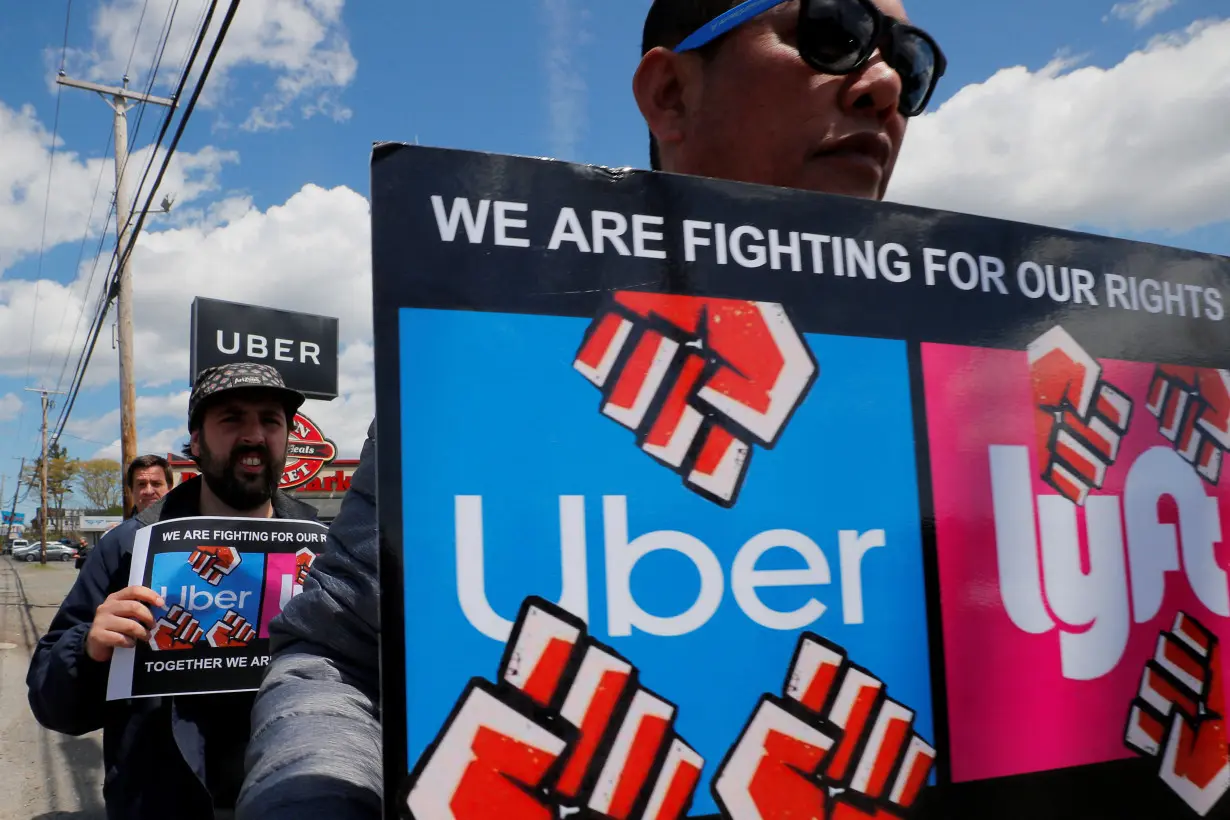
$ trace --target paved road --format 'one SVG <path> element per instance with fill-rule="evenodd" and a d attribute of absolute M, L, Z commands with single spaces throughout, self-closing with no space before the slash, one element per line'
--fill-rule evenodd
<path fill-rule="evenodd" d="M 101 732 L 75 738 L 46 731 L 34 720 L 27 702 L 25 677 L 33 647 L 46 628 L 77 575 L 73 563 L 28 564 L 12 562 L 8 555 L 0 558 L 0 820 L 105 820 L 101 791 L 102 771 Z"/>

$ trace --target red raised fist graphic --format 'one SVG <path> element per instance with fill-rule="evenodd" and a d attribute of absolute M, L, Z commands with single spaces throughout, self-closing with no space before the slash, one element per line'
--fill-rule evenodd
<path fill-rule="evenodd" d="M 405 791 L 405 805 L 417 820 L 549 820 L 579 812 L 584 816 L 609 820 L 673 820 L 684 817 L 700 778 L 705 761 L 672 730 L 677 707 L 638 685 L 636 668 L 611 650 L 588 637 L 582 622 L 549 602 L 532 597 L 524 603 L 499 670 L 498 684 L 472 679 L 441 733 L 420 759 Z"/>
<path fill-rule="evenodd" d="M 188 561 L 194 571 L 207 582 L 216 586 L 240 564 L 242 559 L 240 554 L 235 548 L 224 546 L 200 546 L 190 554 Z"/>
<path fill-rule="evenodd" d="M 1150 387 L 1146 407 L 1159 421 L 1159 430 L 1185 460 L 1192 464 L 1200 475 L 1211 484 L 1217 485 L 1225 452 L 1230 449 L 1230 371 L 1164 365 L 1157 368 Z"/>
<path fill-rule="evenodd" d="M 587 635 L 582 622 L 549 602 L 533 597 L 524 602 L 500 666 L 498 684 L 473 678 L 438 736 L 422 755 L 402 792 L 402 802 L 415 820 L 552 820 L 577 814 L 585 820 L 677 820 L 686 816 L 704 769 L 705 759 L 674 732 L 677 707 L 640 685 L 637 669 L 628 661 Z M 914 712 L 887 697 L 885 684 L 849 662 L 841 649 L 809 633 L 800 640 L 783 698 L 766 694 L 714 776 L 712 791 L 727 820 L 886 820 L 902 817 L 913 807 L 930 774 L 937 753 L 912 731 Z"/>
<path fill-rule="evenodd" d="M 150 634 L 149 643 L 154 651 L 192 650 L 196 643 L 202 639 L 204 633 L 197 619 L 179 605 L 174 605 L 155 625 Z"/>
<path fill-rule="evenodd" d="M 1132 411 L 1132 402 L 1126 395 L 1101 379 L 1101 366 L 1062 327 L 1054 327 L 1027 347 L 1036 416 L 1039 466 L 1042 478 L 1064 496 L 1082 506 L 1090 491 L 1103 486 L 1108 469 L 1117 457 L 1122 437 L 1127 433 Z"/>
<path fill-rule="evenodd" d="M 246 647 L 256 636 L 256 631 L 246 619 L 233 610 L 228 609 L 221 619 L 212 626 L 206 637 L 211 647 L 218 648 L 239 648 Z"/>
<path fill-rule="evenodd" d="M 805 634 L 798 645 L 782 698 L 766 693 L 734 746 L 714 775 L 714 794 L 725 815 L 733 820 L 776 820 L 780 818 L 814 818 L 818 820 L 858 820 L 902 817 L 912 809 L 937 759 L 935 749 L 912 731 L 914 712 L 888 697 L 885 685 L 871 673 L 850 663 L 842 649 L 815 635 Z"/>
<path fill-rule="evenodd" d="M 1153 659 L 1146 664 L 1138 695 L 1132 702 L 1125 734 L 1126 745 L 1141 754 L 1158 759 L 1160 778 L 1200 816 L 1208 816 L 1218 805 L 1230 810 L 1230 800 L 1223 799 L 1230 789 L 1230 750 L 1227 745 L 1225 697 L 1218 639 L 1195 619 L 1183 613 L 1178 613 L 1172 631 L 1161 633 Z"/>
<path fill-rule="evenodd" d="M 305 582 L 316 557 L 315 553 L 305 547 L 296 552 L 296 568 L 295 585 L 302 587 Z"/>
<path fill-rule="evenodd" d="M 603 391 L 602 413 L 635 432 L 640 449 L 681 475 L 690 489 L 726 507 L 734 504 L 748 468 L 753 443 L 771 449 L 819 373 L 812 354 L 780 304 L 739 300 L 625 291 L 617 293 L 587 331 L 573 367 Z"/>

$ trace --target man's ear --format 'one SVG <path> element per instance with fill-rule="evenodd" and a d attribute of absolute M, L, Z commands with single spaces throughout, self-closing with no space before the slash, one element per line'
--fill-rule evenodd
<path fill-rule="evenodd" d="M 633 93 L 643 117 L 660 148 L 677 145 L 685 136 L 689 107 L 688 102 L 696 97 L 692 86 L 700 81 L 699 58 L 690 54 L 679 54 L 658 46 L 644 55 L 633 78 Z"/>
<path fill-rule="evenodd" d="M 200 429 L 198 426 L 197 430 L 192 431 L 190 435 L 190 450 L 193 456 L 197 458 L 201 456 L 199 443 Z"/>

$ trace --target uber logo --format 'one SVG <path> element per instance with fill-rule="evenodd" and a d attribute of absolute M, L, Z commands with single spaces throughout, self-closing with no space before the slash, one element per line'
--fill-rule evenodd
<path fill-rule="evenodd" d="M 263 336 L 252 334 L 243 335 L 238 332 L 228 333 L 218 329 L 216 336 L 216 350 L 225 355 L 235 355 L 245 348 L 245 340 L 247 358 L 251 360 L 271 358 L 278 362 L 298 362 L 302 364 L 311 361 L 315 366 L 320 367 L 320 346 L 312 342 L 278 338 L 273 341 L 274 351 L 270 352 L 270 340 Z"/>
<path fill-rule="evenodd" d="M 192 304 L 192 357 L 190 379 L 194 381 L 197 374 L 208 367 L 236 362 L 251 362 L 271 365 L 279 371 L 288 386 L 316 399 L 332 399 L 338 395 L 338 319 L 197 297 Z"/>

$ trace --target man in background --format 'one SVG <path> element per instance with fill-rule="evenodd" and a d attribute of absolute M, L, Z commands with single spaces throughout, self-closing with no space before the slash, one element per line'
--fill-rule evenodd
<path fill-rule="evenodd" d="M 172 486 L 172 473 L 170 465 L 166 459 L 156 455 L 143 455 L 133 460 L 127 468 L 125 483 L 134 502 L 135 508 L 133 515 L 139 514 L 165 496 Z"/>
<path fill-rule="evenodd" d="M 900 0 L 655 0 L 645 21 L 641 61 L 632 82 L 634 95 L 650 131 L 653 169 L 875 199 L 884 197 L 904 137 L 907 119 L 923 110 L 945 65 L 938 48 L 927 34 L 907 25 Z M 247 778 L 238 811 L 239 820 L 297 820 L 304 816 L 365 820 L 381 816 L 382 786 L 378 637 L 379 629 L 378 539 L 375 488 L 375 426 L 371 427 L 351 487 L 303 591 L 271 625 L 273 659 L 255 704 Z"/>

